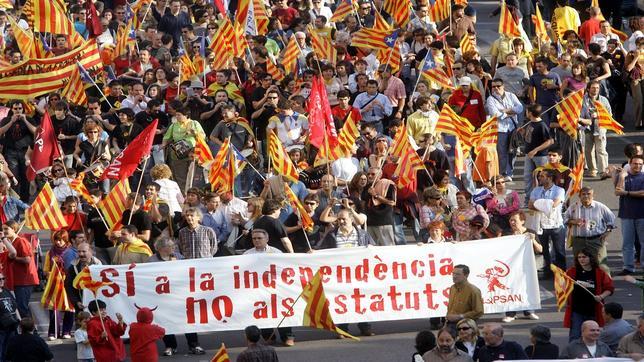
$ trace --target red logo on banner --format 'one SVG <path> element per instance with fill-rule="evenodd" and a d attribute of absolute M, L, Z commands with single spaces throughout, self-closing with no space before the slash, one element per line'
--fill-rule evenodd
<path fill-rule="evenodd" d="M 510 268 L 507 264 L 502 262 L 498 260 L 494 260 L 498 263 L 494 266 L 485 270 L 485 274 L 476 275 L 481 278 L 486 279 L 488 286 L 488 292 L 495 292 L 497 288 L 501 290 L 508 290 L 507 286 L 501 283 L 499 279 L 507 276 L 510 272 Z"/>

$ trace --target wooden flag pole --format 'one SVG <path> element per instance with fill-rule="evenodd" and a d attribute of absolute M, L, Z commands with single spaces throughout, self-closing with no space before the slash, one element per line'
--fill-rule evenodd
<path fill-rule="evenodd" d="M 148 155 L 145 159 L 143 164 L 143 168 L 141 169 L 141 173 L 135 193 L 133 204 L 137 204 L 136 203 L 138 196 L 139 191 L 142 183 L 143 177 L 150 155 Z M 129 214 L 128 224 L 130 224 L 133 216 L 133 210 L 130 210 L 130 216 Z"/>

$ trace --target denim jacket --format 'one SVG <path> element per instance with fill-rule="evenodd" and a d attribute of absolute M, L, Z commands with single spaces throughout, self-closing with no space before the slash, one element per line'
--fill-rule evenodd
<path fill-rule="evenodd" d="M 7 220 L 11 220 L 18 221 L 20 220 L 20 215 L 30 206 L 19 199 L 10 196 L 6 196 L 6 201 L 3 207 L 3 210 Z"/>

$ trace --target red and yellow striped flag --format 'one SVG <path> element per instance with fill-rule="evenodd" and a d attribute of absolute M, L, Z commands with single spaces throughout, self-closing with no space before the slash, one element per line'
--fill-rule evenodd
<path fill-rule="evenodd" d="M 90 273 L 88 266 L 84 267 L 76 276 L 72 282 L 72 286 L 76 289 L 87 289 L 91 291 L 95 295 L 98 290 L 104 286 L 107 286 L 113 284 L 113 282 L 106 282 L 93 280 Z"/>
<path fill-rule="evenodd" d="M 464 153 L 468 153 L 473 144 L 472 139 L 473 138 L 474 126 L 467 119 L 456 114 L 452 108 L 448 104 L 444 104 L 440 113 L 435 130 L 438 132 L 453 135 L 459 138 Z"/>
<path fill-rule="evenodd" d="M 511 38 L 516 37 L 520 37 L 521 35 L 519 28 L 513 17 L 511 13 L 508 9 L 504 1 L 502 0 L 500 17 L 498 30 L 499 34 L 504 35 Z"/>
<path fill-rule="evenodd" d="M 253 0 L 253 13 L 254 19 L 256 26 L 257 35 L 264 35 L 268 33 L 268 27 L 269 19 L 267 15 L 263 0 Z"/>
<path fill-rule="evenodd" d="M 429 81 L 438 85 L 443 88 L 454 89 L 454 87 L 451 78 L 446 71 L 441 68 L 433 59 L 431 55 L 428 52 L 428 57 L 424 59 L 421 65 L 421 75 Z"/>
<path fill-rule="evenodd" d="M 558 113 L 558 123 L 563 130 L 573 139 L 577 139 L 577 133 L 578 122 L 582 107 L 584 91 L 582 89 L 571 94 L 555 106 Z"/>
<path fill-rule="evenodd" d="M 309 28 L 309 32 L 311 39 L 311 43 L 313 50 L 317 56 L 321 60 L 327 60 L 333 64 L 337 63 L 336 62 L 337 56 L 337 50 L 333 45 L 330 39 L 323 37 L 319 36 L 313 28 Z"/>
<path fill-rule="evenodd" d="M 327 151 L 326 142 L 323 143 L 319 150 L 314 163 L 315 167 L 328 162 L 332 162 L 340 158 L 347 157 L 351 157 L 353 147 L 357 138 L 359 137 L 360 133 L 355 121 L 351 115 L 349 115 L 338 135 L 338 145 Z"/>
<path fill-rule="evenodd" d="M 60 208 L 57 200 L 49 183 L 46 183 L 41 191 L 34 200 L 30 207 L 25 211 L 25 226 L 33 230 L 57 230 L 62 228 L 68 226 Z"/>
<path fill-rule="evenodd" d="M 467 172 L 467 168 L 465 162 L 466 157 L 463 151 L 462 142 L 461 138 L 456 135 L 456 140 L 454 148 L 455 155 L 454 158 L 454 172 L 455 176 L 459 176 Z"/>
<path fill-rule="evenodd" d="M 212 190 L 218 190 L 221 192 L 233 191 L 235 175 L 235 163 L 230 151 L 230 138 L 226 138 L 213 160 L 208 177 Z"/>
<path fill-rule="evenodd" d="M 214 55 L 214 59 L 210 67 L 214 70 L 227 69 L 233 60 L 233 50 L 231 46 L 233 43 L 234 30 L 227 19 L 222 22 L 222 23 L 213 37 L 209 47 L 213 50 Z"/>
<path fill-rule="evenodd" d="M 281 62 L 287 74 L 294 73 L 296 70 L 297 61 L 300 54 L 300 51 L 297 43 L 296 42 L 295 36 L 291 36 L 282 54 L 282 60 Z"/>
<path fill-rule="evenodd" d="M 113 59 L 117 59 L 122 55 L 127 54 L 128 47 L 131 43 L 131 33 L 133 30 L 133 19 L 129 19 L 131 20 L 124 26 L 120 26 L 117 31 L 117 34 L 115 42 L 115 47 L 114 51 L 112 55 Z"/>
<path fill-rule="evenodd" d="M 71 35 L 75 30 L 72 22 L 66 15 L 66 11 L 61 3 L 62 2 L 47 0 L 27 0 L 22 11 L 27 17 L 27 21 L 35 32 L 58 34 L 67 34 Z"/>
<path fill-rule="evenodd" d="M 461 39 L 459 45 L 460 43 L 461 54 L 463 54 L 470 51 L 476 51 L 476 49 L 472 41 L 471 36 L 469 33 L 465 33 Z"/>
<path fill-rule="evenodd" d="M 436 0 L 433 6 L 429 10 L 429 15 L 433 22 L 437 23 L 444 20 L 448 18 L 451 10 L 451 2 L 448 0 Z"/>
<path fill-rule="evenodd" d="M 194 151 L 194 155 L 195 159 L 199 165 L 205 167 L 214 161 L 214 157 L 210 148 L 206 141 L 203 137 L 197 137 L 195 146 Z"/>
<path fill-rule="evenodd" d="M 295 211 L 296 209 L 300 219 L 302 223 L 303 228 L 310 231 L 313 230 L 314 225 L 314 221 L 305 209 L 293 191 L 289 186 L 289 185 L 285 183 L 285 194 L 290 204 Z"/>
<path fill-rule="evenodd" d="M 41 299 L 41 303 L 43 307 L 49 309 L 49 310 L 70 312 L 75 310 L 68 299 L 64 284 L 66 276 L 64 272 L 60 270 L 57 265 L 58 263 L 54 261 Z"/>
<path fill-rule="evenodd" d="M 86 105 L 88 100 L 86 94 L 84 84 L 82 80 L 80 75 L 80 71 L 78 67 L 74 67 L 71 73 L 70 77 L 67 81 L 67 83 L 61 92 L 61 97 L 65 98 L 69 103 L 77 105 L 82 106 Z"/>
<path fill-rule="evenodd" d="M 571 170 L 570 174 L 571 182 L 569 188 L 568 188 L 566 197 L 568 198 L 573 196 L 579 192 L 583 186 L 583 177 L 585 162 L 584 154 L 585 153 L 581 152 L 577 161 L 575 165 Z"/>
<path fill-rule="evenodd" d="M 621 124 L 614 120 L 610 113 L 602 103 L 598 101 L 594 101 L 594 103 L 598 113 L 598 123 L 599 127 L 604 128 L 607 130 L 612 131 L 619 135 L 624 134 L 623 130 L 623 126 Z"/>
<path fill-rule="evenodd" d="M 419 156 L 412 147 L 409 138 L 406 126 L 400 128 L 394 139 L 391 151 L 392 156 L 398 157 L 398 165 L 394 174 L 398 175 L 397 184 L 398 188 L 402 188 L 415 181 L 416 179 L 416 172 L 424 167 L 424 164 Z"/>
<path fill-rule="evenodd" d="M 210 362 L 230 362 L 230 359 L 225 346 L 223 342 L 221 346 L 221 347 L 213 357 Z"/>
<path fill-rule="evenodd" d="M 390 31 L 384 31 L 367 28 L 362 28 L 352 35 L 351 45 L 355 47 L 359 47 L 373 49 L 390 49 L 394 46 L 398 37 L 398 30 Z"/>
<path fill-rule="evenodd" d="M 235 16 L 235 23 L 239 24 L 244 28 L 246 23 L 248 19 L 248 15 L 250 8 L 251 0 L 239 0 L 236 13 Z"/>
<path fill-rule="evenodd" d="M 189 55 L 186 53 L 181 56 L 179 60 L 180 64 L 180 83 L 186 80 L 190 80 L 194 76 L 197 74 L 197 70 Z"/>
<path fill-rule="evenodd" d="M 241 24 L 235 23 L 233 26 L 234 31 L 233 36 L 233 52 L 235 57 L 243 58 L 246 54 L 246 50 L 249 49 L 249 45 L 245 35 L 245 31 Z"/>
<path fill-rule="evenodd" d="M 535 26 L 535 32 L 538 37 L 542 43 L 547 43 L 550 39 L 545 24 L 540 11 L 539 6 L 535 6 L 536 8 L 536 14 L 532 16 L 532 21 Z"/>
<path fill-rule="evenodd" d="M 13 9 L 14 5 L 13 4 L 10 0 L 0 0 L 0 9 Z"/>
<path fill-rule="evenodd" d="M 123 179 L 116 184 L 105 198 L 99 202 L 98 208 L 102 213 L 111 231 L 119 223 L 122 218 L 123 213 L 126 209 L 126 203 L 127 197 L 131 190 L 127 179 Z"/>
<path fill-rule="evenodd" d="M 94 203 L 89 192 L 83 181 L 85 176 L 85 172 L 80 172 L 75 179 L 70 182 L 70 188 L 73 190 L 91 205 Z"/>
<path fill-rule="evenodd" d="M 567 301 L 569 296 L 574 288 L 575 281 L 569 276 L 561 269 L 555 265 L 551 263 L 550 267 L 554 275 L 554 285 L 555 293 L 557 301 L 557 305 L 559 312 L 564 307 Z"/>
<path fill-rule="evenodd" d="M 24 58 L 24 59 L 28 59 L 37 58 L 35 50 L 35 46 L 33 33 L 29 29 L 24 29 L 18 25 L 18 23 L 14 20 L 12 16 L 7 16 L 7 19 L 13 31 L 14 38 L 17 45 Z"/>
<path fill-rule="evenodd" d="M 383 6 L 383 10 L 389 14 L 390 14 L 397 24 L 397 27 L 401 28 L 405 28 L 411 17 L 411 3 L 407 0 L 385 0 Z"/>
<path fill-rule="evenodd" d="M 276 66 L 270 58 L 266 61 L 267 73 L 271 75 L 272 79 L 275 80 L 279 81 L 283 80 L 285 76 L 284 75 L 282 71 Z"/>
<path fill-rule="evenodd" d="M 329 308 L 329 303 L 324 292 L 322 281 L 322 275 L 319 269 L 311 280 L 304 288 L 302 293 L 302 297 L 307 303 L 304 312 L 303 321 L 303 325 L 320 329 L 325 329 L 356 340 L 360 339 L 354 336 L 353 336 L 339 328 L 336 327 L 331 316 Z"/>
<path fill-rule="evenodd" d="M 491 144 L 494 145 L 498 142 L 498 120 L 496 116 L 489 119 L 481 125 L 479 129 L 473 133 L 472 140 L 474 151 L 476 153 L 478 153 L 478 149 L 483 146 Z"/>
<path fill-rule="evenodd" d="M 352 0 L 341 0 L 332 16 L 329 20 L 329 22 L 339 22 L 343 21 L 348 14 L 355 13 L 355 5 Z"/>
<path fill-rule="evenodd" d="M 297 182 L 299 178 L 297 171 L 294 166 L 277 135 L 274 131 L 270 131 L 268 137 L 268 150 L 269 156 L 272 161 L 273 168 L 275 169 L 275 173 L 279 174 L 293 182 Z"/>

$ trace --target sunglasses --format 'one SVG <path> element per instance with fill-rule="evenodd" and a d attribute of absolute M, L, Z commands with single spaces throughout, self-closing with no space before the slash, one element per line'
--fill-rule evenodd
<path fill-rule="evenodd" d="M 278 97 L 267 97 L 267 99 L 278 99 Z"/>
<path fill-rule="evenodd" d="M 314 202 L 305 202 L 306 205 L 313 206 L 311 205 L 316 205 L 316 203 Z"/>
<path fill-rule="evenodd" d="M 5 279 L 6 278 L 2 277 L 1 276 L 0 281 L 5 281 Z"/>
<path fill-rule="evenodd" d="M 472 328 L 470 327 L 458 327 L 457 330 L 460 331 L 464 331 L 469 330 Z"/>
<path fill-rule="evenodd" d="M 451 69 L 456 70 L 460 70 L 463 68 L 459 67 L 454 67 Z"/>

